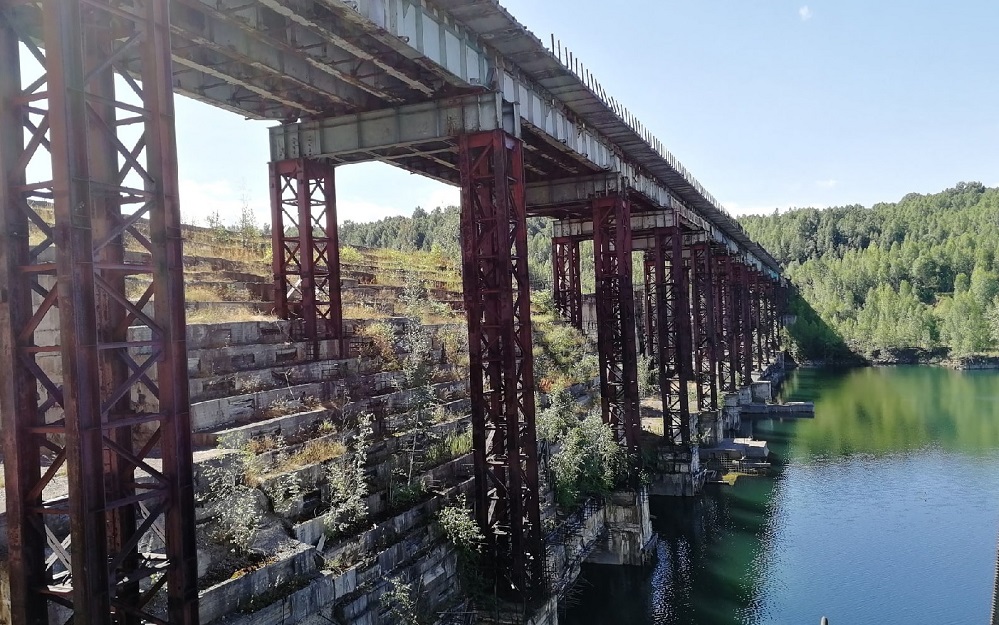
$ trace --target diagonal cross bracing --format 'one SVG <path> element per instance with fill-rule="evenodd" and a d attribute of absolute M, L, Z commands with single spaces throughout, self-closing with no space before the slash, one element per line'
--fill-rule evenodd
<path fill-rule="evenodd" d="M 592 202 L 593 212 L 598 344 L 600 367 L 602 409 L 604 420 L 613 430 L 617 439 L 633 453 L 637 453 L 640 439 L 640 427 L 637 356 L 635 329 L 635 304 L 632 279 L 632 259 L 630 202 L 623 196 L 596 197 Z"/>
<path fill-rule="evenodd" d="M 537 598 L 544 585 L 538 481 L 538 451 L 536 438 L 532 340 L 522 145 L 519 140 L 499 130 L 462 136 L 460 144 L 462 191 L 461 234 L 465 307 L 468 322 L 476 517 L 486 539 L 486 560 L 493 569 L 495 586 L 500 592 L 524 601 Z"/>
<path fill-rule="evenodd" d="M 9 295 L 0 299 L 0 358 L 10 374 L 0 386 L 0 411 L 3 421 L 10 555 L 11 611 L 14 622 L 35 625 L 52 622 L 137 624 L 141 622 L 197 623 L 197 578 L 181 246 L 167 4 L 153 0 L 137 0 L 125 6 L 99 0 L 20 4 L 40 21 L 31 35 L 8 9 L 0 14 L 0 45 L 6 65 L 0 76 L 0 215 L 7 240 L 0 248 L 0 266 Z M 23 44 L 41 64 L 46 76 L 20 92 L 18 44 Z M 51 160 L 52 181 L 29 179 L 32 158 Z M 125 290 L 125 276 L 145 275 L 151 285 L 136 297 Z M 50 487 L 54 474 L 66 468 L 69 497 L 55 497 Z M 147 262 L 126 261 L 125 243 L 145 248 Z M 53 201 L 54 225 L 48 225 L 38 212 L 37 200 Z M 146 233 L 135 227 L 140 218 L 148 221 Z M 116 87 L 115 74 L 124 78 L 124 89 Z M 154 455 L 162 461 L 158 469 L 149 462 Z M 68 518 L 68 531 L 58 518 Z"/>

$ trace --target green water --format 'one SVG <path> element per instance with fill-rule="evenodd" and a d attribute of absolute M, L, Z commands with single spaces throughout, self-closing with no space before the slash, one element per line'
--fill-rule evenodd
<path fill-rule="evenodd" d="M 962 373 L 924 367 L 853 370 L 842 373 L 797 371 L 784 387 L 784 399 L 816 402 L 815 420 L 758 424 L 756 437 L 768 441 L 779 462 L 770 477 L 740 479 L 735 487 L 713 487 L 699 500 L 652 498 L 653 524 L 660 537 L 659 560 L 653 569 L 586 566 L 562 624 L 817 625 L 824 614 L 832 625 L 986 624 L 989 620 L 999 522 L 999 372 Z"/>

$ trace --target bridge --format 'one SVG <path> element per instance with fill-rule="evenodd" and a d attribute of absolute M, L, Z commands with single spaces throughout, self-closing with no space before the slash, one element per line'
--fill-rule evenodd
<path fill-rule="evenodd" d="M 476 486 L 475 509 L 500 588 L 527 599 L 543 586 L 526 218 L 552 218 L 555 297 L 560 313 L 581 326 L 580 242 L 593 241 L 596 268 L 598 341 L 604 418 L 627 448 L 638 450 L 637 341 L 656 364 L 664 407 L 665 444 L 690 450 L 698 412 L 719 409 L 719 393 L 734 390 L 776 354 L 782 278 L 779 264 L 747 235 L 680 162 L 554 38 L 546 45 L 493 0 L 0 0 L 0 284 L 0 398 L 6 478 L 11 606 L 14 624 L 48 624 L 52 605 L 67 608 L 79 624 L 163 622 L 149 607 L 165 600 L 169 623 L 198 623 L 192 465 L 173 94 L 181 94 L 252 119 L 270 119 L 271 181 L 276 308 L 283 318 L 296 319 L 303 340 L 336 339 L 342 335 L 335 176 L 337 165 L 382 161 L 461 188 L 464 292 L 469 332 Z M 637 314 L 632 257 L 644 251 L 644 315 Z M 68 472 L 69 497 L 45 499 L 45 488 L 62 468 Z M 150 287 L 140 294 L 125 292 L 125 276 L 148 275 Z M 45 354 L 61 359 L 58 376 L 37 363 Z M 54 204 L 54 226 L 38 213 L 39 201 Z M 56 338 L 38 331 L 44 319 L 58 319 Z M 130 324 L 151 328 L 140 343 L 127 333 Z M 20 76 L 23 66 L 39 65 L 41 76 Z M 688 405 L 687 384 L 697 384 L 696 406 Z M 148 237 L 136 225 L 148 221 Z"/>

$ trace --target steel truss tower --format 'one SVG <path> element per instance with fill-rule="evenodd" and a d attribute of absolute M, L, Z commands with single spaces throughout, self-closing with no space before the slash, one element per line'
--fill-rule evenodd
<path fill-rule="evenodd" d="M 79 625 L 154 622 L 194 624 L 198 621 L 191 436 L 186 355 L 182 249 L 178 200 L 168 3 L 157 0 L 49 0 L 0 5 L 0 170 L 0 273 L 0 357 L 4 371 L 0 388 L 9 532 L 11 609 L 14 624 L 42 625 L 54 619 Z M 41 77 L 20 78 L 20 52 L 25 49 L 41 69 Z M 68 477 L 68 496 L 56 492 L 52 479 L 64 469 Z"/>
<path fill-rule="evenodd" d="M 691 258 L 693 315 L 694 357 L 694 377 L 696 382 L 698 406 L 699 411 L 718 411 L 718 395 L 717 314 L 715 302 L 714 270 L 711 243 L 699 242 L 690 247 Z"/>
<path fill-rule="evenodd" d="M 664 434 L 668 444 L 688 447 L 690 443 L 690 412 L 687 387 L 692 378 L 692 349 L 688 269 L 683 260 L 683 233 L 678 227 L 657 230 L 654 234 L 654 246 L 646 255 L 646 280 L 655 296 L 650 301 L 649 322 L 650 340 L 655 354 L 663 410 Z"/>
<path fill-rule="evenodd" d="M 275 312 L 280 318 L 293 320 L 298 325 L 296 338 L 313 342 L 313 356 L 318 358 L 318 341 L 326 339 L 342 339 L 343 334 L 339 247 L 336 214 L 336 196 L 334 168 L 330 163 L 308 159 L 296 159 L 270 163 L 272 219 L 272 236 Z"/>
<path fill-rule="evenodd" d="M 753 360 L 753 328 L 752 305 L 752 280 L 750 268 L 740 261 L 737 265 L 739 280 L 739 293 L 738 297 L 740 305 L 739 326 L 740 334 L 739 347 L 740 351 L 739 358 L 741 377 L 741 385 L 746 386 L 752 382 Z"/>
<path fill-rule="evenodd" d="M 502 131 L 461 135 L 459 153 L 462 201 L 461 225 L 464 295 L 468 321 L 474 462 L 476 486 L 475 505 L 477 519 L 487 540 L 486 561 L 493 565 L 498 590 L 528 601 L 543 589 L 543 558 L 538 491 L 538 456 L 535 423 L 535 408 L 523 149 L 521 141 Z"/>
<path fill-rule="evenodd" d="M 580 270 L 580 240 L 566 237 L 557 237 L 552 239 L 553 284 L 555 307 L 557 312 L 579 330 L 583 329 L 582 312 L 582 296 Z"/>
<path fill-rule="evenodd" d="M 718 309 L 716 317 L 718 344 L 718 379 L 719 390 L 723 392 L 734 392 L 736 388 L 736 369 L 735 362 L 736 352 L 734 344 L 734 316 L 731 281 L 731 260 L 726 249 L 722 248 L 715 250 L 714 259 L 715 299 Z"/>
<path fill-rule="evenodd" d="M 631 206 L 629 200 L 622 196 L 597 197 L 592 201 L 593 213 L 598 340 L 601 380 L 602 409 L 605 422 L 613 429 L 618 440 L 625 444 L 631 453 L 638 453 L 641 431 L 639 404 L 635 304 L 632 270 Z"/>

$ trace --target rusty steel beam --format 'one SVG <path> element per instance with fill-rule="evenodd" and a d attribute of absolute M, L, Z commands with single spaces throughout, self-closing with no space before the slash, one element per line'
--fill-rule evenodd
<path fill-rule="evenodd" d="M 294 320 L 295 339 L 311 342 L 313 358 L 319 358 L 319 341 L 331 339 L 343 343 L 341 276 L 336 209 L 335 170 L 330 163 L 309 159 L 291 159 L 270 163 L 270 181 L 272 216 L 272 266 L 274 274 L 275 312 L 280 318 Z"/>
<path fill-rule="evenodd" d="M 555 306 L 557 312 L 579 330 L 583 329 L 582 312 L 582 291 L 580 267 L 580 240 L 573 238 L 559 237 L 552 239 L 553 287 Z"/>
<path fill-rule="evenodd" d="M 602 412 L 604 420 L 614 431 L 618 441 L 625 445 L 631 453 L 637 454 L 641 435 L 639 403 L 634 289 L 632 279 L 631 202 L 624 196 L 612 195 L 592 200 L 593 213 L 598 343 L 601 377 Z"/>
<path fill-rule="evenodd" d="M 711 243 L 695 243 L 690 249 L 691 259 L 692 285 L 694 352 L 694 377 L 696 382 L 698 406 L 699 411 L 718 411 L 718 391 L 717 322 L 716 318 L 714 273 Z"/>
<path fill-rule="evenodd" d="M 38 344 L 46 344 L 59 351 L 58 339 L 45 341 L 37 328 L 54 309 L 54 266 L 40 259 L 42 252 L 54 243 L 52 231 L 29 201 L 33 194 L 51 197 L 51 183 L 27 179 L 26 167 L 35 151 L 47 149 L 45 114 L 29 115 L 28 100 L 32 93 L 22 92 L 19 43 L 22 39 L 4 13 L 0 13 L 0 132 L 0 235 L 4 238 L 0 248 L 0 293 L 0 365 L 7 374 L 0 377 L 0 417 L 2 424 L 9 552 L 8 557 L 10 612 L 14 624 L 41 625 L 48 623 L 48 602 L 40 598 L 50 583 L 45 560 L 47 544 L 46 527 L 52 523 L 42 510 L 45 483 L 41 469 L 42 450 L 53 455 L 51 465 L 58 469 L 65 465 L 63 448 L 56 437 L 40 434 L 35 429 L 55 420 L 56 402 L 62 400 L 57 386 L 39 366 Z M 39 241 L 30 243 L 32 224 Z M 54 424 L 52 429 L 64 437 L 64 428 Z M 44 399 L 38 396 L 40 385 Z"/>
<path fill-rule="evenodd" d="M 462 203 L 461 224 L 464 296 L 468 323 L 476 517 L 486 539 L 486 560 L 492 568 L 494 585 L 500 593 L 529 601 L 538 597 L 544 586 L 540 515 L 531 322 L 523 148 L 520 140 L 500 130 L 459 137 Z"/>
<path fill-rule="evenodd" d="M 0 386 L 0 409 L 3 414 L 13 622 L 34 624 L 70 620 L 75 623 L 197 623 L 197 577 L 180 223 L 167 3 L 137 0 L 126 7 L 95 1 L 66 0 L 22 5 L 40 21 L 43 44 L 21 31 L 9 12 L 0 17 L 0 46 L 14 70 L 0 79 L 0 96 L 10 117 L 1 118 L 4 139 L 0 146 L 0 209 L 9 245 L 0 246 L 0 262 L 7 280 L 0 315 L 0 353 L 19 387 Z M 19 93 L 17 39 L 36 58 L 46 75 Z M 39 147 L 49 151 L 52 181 L 26 181 L 29 162 L 46 158 Z M 126 292 L 126 276 L 146 276 L 149 286 L 135 298 Z M 53 491 L 51 478 L 64 467 L 68 478 L 68 498 Z M 143 249 L 149 260 L 132 261 L 123 254 L 126 242 Z M 115 73 L 124 77 L 129 103 L 116 93 Z M 47 207 L 38 202 L 52 200 L 52 218 L 46 218 Z M 160 457 L 158 469 L 148 461 Z"/>

